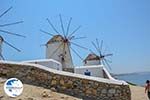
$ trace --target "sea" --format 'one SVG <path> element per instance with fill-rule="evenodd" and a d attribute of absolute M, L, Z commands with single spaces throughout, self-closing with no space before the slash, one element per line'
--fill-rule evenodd
<path fill-rule="evenodd" d="M 124 74 L 120 74 L 113 76 L 116 78 L 122 80 L 124 80 L 131 83 L 135 84 L 139 86 L 144 86 L 146 81 L 146 80 L 150 80 L 150 72 L 137 72 L 139 73 L 134 73 Z"/>

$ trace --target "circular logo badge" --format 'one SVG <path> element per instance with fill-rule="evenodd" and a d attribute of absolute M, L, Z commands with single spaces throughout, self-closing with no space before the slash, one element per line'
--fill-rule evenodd
<path fill-rule="evenodd" d="M 22 93 L 23 89 L 23 85 L 21 81 L 16 78 L 11 78 L 7 80 L 4 85 L 4 90 L 7 95 L 11 97 L 16 97 L 20 95 Z"/>

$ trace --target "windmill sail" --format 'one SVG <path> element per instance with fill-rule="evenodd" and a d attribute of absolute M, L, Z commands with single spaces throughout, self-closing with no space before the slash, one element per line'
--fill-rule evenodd
<path fill-rule="evenodd" d="M 69 19 L 68 24 L 66 28 L 63 26 L 65 26 L 63 22 L 62 16 L 60 14 L 59 16 L 61 32 L 58 32 L 58 28 L 57 30 L 55 27 L 47 17 L 47 20 L 48 22 L 54 31 L 55 31 L 56 35 L 54 35 L 46 31 L 40 30 L 42 32 L 46 34 L 48 34 L 52 36 L 52 37 L 46 44 L 46 58 L 49 59 L 54 59 L 62 63 L 62 67 L 65 68 L 73 68 L 73 63 L 71 53 L 71 51 L 76 54 L 79 58 L 83 60 L 83 59 L 76 50 L 72 48 L 73 45 L 86 50 L 88 49 L 74 42 L 73 41 L 73 40 L 82 39 L 86 37 L 76 37 L 75 34 L 81 27 L 82 26 L 77 27 L 76 29 L 71 32 L 70 33 L 70 29 L 69 29 L 71 25 L 72 18 Z"/>
<path fill-rule="evenodd" d="M 24 37 L 26 36 L 22 35 L 12 32 L 2 29 L 1 28 L 9 26 L 19 24 L 24 22 L 22 21 L 18 21 L 16 22 L 1 24 L 0 22 L 0 32 L 2 33 L 6 33 L 7 34 L 16 36 L 26 38 Z M 2 53 L 2 45 L 5 44 L 19 52 L 20 52 L 22 51 L 11 44 L 9 42 L 5 41 L 6 40 L 2 38 L 4 37 L 0 36 L 0 58 L 1 60 L 5 60 L 4 57 Z M 11 6 L 10 8 L 9 8 L 1 14 L 0 15 L 0 19 L 2 17 L 9 12 L 12 8 Z"/>
<path fill-rule="evenodd" d="M 108 64 L 112 62 L 108 60 L 107 57 L 114 55 L 110 53 L 109 54 L 105 54 L 102 52 L 103 48 L 103 39 L 100 44 L 98 39 L 96 39 L 96 42 L 92 42 L 92 44 L 97 52 L 98 53 L 94 53 L 91 49 L 90 52 L 92 53 L 88 55 L 84 61 L 84 64 L 87 65 L 101 65 L 101 64 L 105 66 L 106 66 L 111 70 L 110 64 Z"/>

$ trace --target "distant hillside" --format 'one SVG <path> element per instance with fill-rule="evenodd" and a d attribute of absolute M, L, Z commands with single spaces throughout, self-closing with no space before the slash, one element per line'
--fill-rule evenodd
<path fill-rule="evenodd" d="M 136 84 L 140 86 L 144 86 L 146 81 L 146 80 L 150 80 L 150 72 L 148 71 L 146 72 L 136 72 L 132 73 L 118 74 L 114 74 L 113 77 L 117 79 L 124 80 L 129 83 Z"/>
<path fill-rule="evenodd" d="M 146 71 L 148 72 L 137 72 L 129 73 L 117 74 L 111 74 L 114 76 L 122 76 L 131 75 L 135 75 L 139 74 L 137 75 L 144 74 L 150 74 L 150 71 Z"/>

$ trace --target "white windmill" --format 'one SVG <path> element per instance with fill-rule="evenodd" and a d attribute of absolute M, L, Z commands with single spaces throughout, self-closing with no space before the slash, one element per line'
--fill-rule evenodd
<path fill-rule="evenodd" d="M 111 61 L 105 58 L 113 55 L 112 53 L 108 54 L 104 54 L 104 52 L 102 52 L 103 46 L 103 40 L 101 41 L 101 45 L 98 40 L 99 39 L 96 39 L 96 43 L 92 42 L 92 44 L 96 50 L 98 52 L 96 53 L 95 53 L 91 50 L 90 49 L 91 53 L 85 58 L 84 63 L 85 67 L 87 65 L 102 65 L 107 66 L 111 71 L 111 68 L 109 64 L 110 62 L 111 64 Z"/>
<path fill-rule="evenodd" d="M 6 30 L 1 29 L 3 27 L 4 27 L 17 24 L 23 23 L 23 21 L 20 21 L 11 23 L 4 24 L 0 24 L 0 31 L 2 33 L 6 33 L 12 35 L 23 37 L 25 37 L 25 36 L 14 33 L 10 32 Z M 2 54 L 2 49 L 3 43 L 4 43 L 11 47 L 19 52 L 22 50 L 19 50 L 19 49 L 15 47 L 4 39 L 0 34 L 0 60 L 4 60 L 4 58 Z M 4 16 L 6 13 L 12 9 L 12 7 L 10 7 L 10 8 L 3 12 L 0 16 L 0 18 Z"/>
<path fill-rule="evenodd" d="M 43 30 L 39 30 L 42 32 L 50 35 L 53 37 L 46 43 L 46 59 L 53 59 L 58 61 L 61 62 L 62 66 L 62 69 L 67 71 L 72 70 L 74 65 L 73 64 L 71 53 L 71 49 L 80 59 L 84 60 L 82 58 L 71 46 L 74 45 L 76 46 L 87 50 L 88 49 L 84 47 L 79 45 L 79 44 L 73 42 L 73 40 L 86 38 L 84 37 L 76 37 L 75 34 L 80 28 L 82 26 L 77 27 L 74 31 L 70 32 L 69 31 L 70 26 L 72 19 L 73 18 L 70 18 L 66 29 L 65 31 L 61 15 L 59 15 L 60 21 L 60 25 L 62 30 L 62 34 L 61 35 L 59 31 L 58 33 L 58 31 L 51 22 L 48 18 L 46 19 L 54 31 L 55 31 L 56 35 L 50 33 Z"/>

